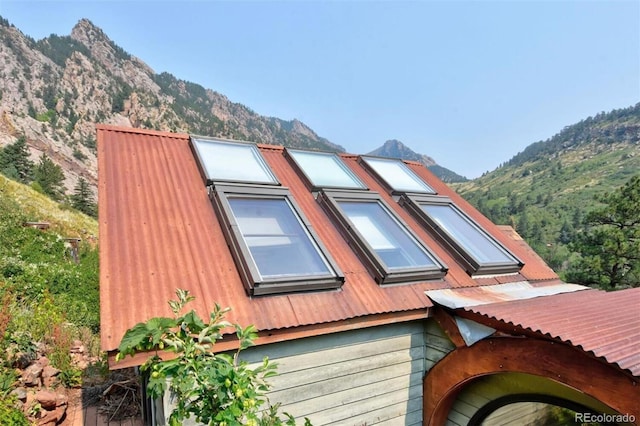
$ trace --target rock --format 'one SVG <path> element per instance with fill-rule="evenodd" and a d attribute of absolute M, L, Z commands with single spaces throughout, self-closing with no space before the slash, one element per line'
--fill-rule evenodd
<path fill-rule="evenodd" d="M 82 342 L 78 340 L 74 340 L 72 344 L 70 349 L 70 353 L 75 354 L 81 354 L 85 353 L 86 349 Z"/>
<path fill-rule="evenodd" d="M 41 375 L 42 382 L 44 387 L 49 388 L 53 387 L 57 381 L 57 377 L 61 371 L 49 365 L 43 368 L 42 377 Z"/>
<path fill-rule="evenodd" d="M 41 365 L 37 363 L 33 363 L 26 368 L 23 372 L 21 378 L 24 385 L 29 387 L 40 386 L 41 384 L 41 376 L 43 369 Z"/>
<path fill-rule="evenodd" d="M 66 410 L 66 406 L 62 406 L 64 407 L 59 407 L 54 410 L 44 412 L 41 418 L 37 420 L 37 426 L 54 426 L 64 417 Z"/>
<path fill-rule="evenodd" d="M 28 367 L 32 362 L 34 358 L 33 357 L 32 355 L 20 352 L 14 354 L 12 358 L 10 358 L 13 362 L 12 364 L 15 368 L 24 369 Z"/>
<path fill-rule="evenodd" d="M 27 401 L 27 393 L 26 389 L 22 387 L 19 387 L 11 391 L 11 395 L 14 395 L 18 400 L 23 402 L 23 403 Z"/>
<path fill-rule="evenodd" d="M 57 394 L 56 399 L 56 407 L 67 406 L 68 404 L 68 396 L 63 394 Z"/>
<path fill-rule="evenodd" d="M 40 390 L 35 394 L 35 398 L 42 408 L 46 410 L 52 410 L 56 408 L 58 399 L 58 395 L 54 392 L 47 390 Z"/>
<path fill-rule="evenodd" d="M 49 366 L 50 365 L 50 361 L 49 360 L 46 356 L 41 356 L 37 361 L 37 363 L 41 365 L 43 367 Z"/>

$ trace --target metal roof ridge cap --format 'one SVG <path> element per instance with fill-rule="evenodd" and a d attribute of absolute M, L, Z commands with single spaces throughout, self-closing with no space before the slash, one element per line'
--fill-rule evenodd
<path fill-rule="evenodd" d="M 186 133 L 171 132 L 165 131 L 161 131 L 149 129 L 145 129 L 132 127 L 120 126 L 108 124 L 99 123 L 95 125 L 96 130 L 101 131 L 108 131 L 152 136 L 161 136 L 180 139 L 189 139 L 190 135 Z"/>
<path fill-rule="evenodd" d="M 591 288 L 575 284 L 566 284 L 566 283 L 543 286 L 534 286 L 527 281 L 519 281 L 519 282 L 455 289 L 429 290 L 424 293 L 435 303 L 453 309 L 500 303 L 506 303 L 514 301 L 534 299 L 535 298 L 586 290 L 591 290 Z"/>

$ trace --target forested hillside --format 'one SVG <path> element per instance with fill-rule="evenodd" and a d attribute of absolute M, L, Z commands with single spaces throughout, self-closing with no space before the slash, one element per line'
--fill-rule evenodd
<path fill-rule="evenodd" d="M 567 127 L 550 139 L 532 144 L 505 164 L 475 180 L 455 185 L 456 189 L 494 222 L 511 225 L 558 271 L 564 271 L 573 255 L 568 246 L 585 228 L 584 220 L 589 211 L 602 206 L 594 197 L 615 190 L 640 173 L 640 104 L 631 107 L 598 114 Z"/>

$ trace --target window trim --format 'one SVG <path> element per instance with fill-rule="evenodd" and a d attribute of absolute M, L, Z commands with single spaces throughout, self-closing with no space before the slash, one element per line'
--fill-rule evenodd
<path fill-rule="evenodd" d="M 344 275 L 318 236 L 287 188 L 262 186 L 218 185 L 209 189 L 209 196 L 222 228 L 223 233 L 230 249 L 248 296 L 258 296 L 279 293 L 287 293 L 318 290 L 331 290 L 340 289 L 344 283 Z M 329 269 L 331 273 L 315 276 L 295 276 L 266 279 L 262 277 L 240 230 L 228 199 L 235 197 L 261 199 L 282 199 L 286 200 L 309 237 L 310 241 Z"/>
<path fill-rule="evenodd" d="M 238 183 L 274 186 L 281 186 L 280 182 L 270 168 L 256 144 L 252 142 L 232 140 L 228 139 L 195 135 L 190 135 L 189 140 L 189 145 L 193 154 L 197 161 L 196 161 L 199 172 L 207 186 L 218 182 L 225 183 Z M 267 176 L 270 178 L 270 182 L 235 179 L 218 179 L 208 176 L 204 161 L 196 145 L 195 140 L 201 140 L 207 142 L 219 143 L 233 145 L 246 146 L 252 150 L 257 159 L 258 163 Z"/>
<path fill-rule="evenodd" d="M 441 196 L 422 196 L 404 194 L 400 197 L 399 204 L 407 210 L 418 220 L 421 225 L 435 236 L 439 243 L 443 245 L 464 268 L 469 275 L 482 275 L 503 274 L 519 272 L 524 265 L 522 261 L 474 220 L 457 206 L 449 197 Z M 477 259 L 461 244 L 445 230 L 438 225 L 420 206 L 425 204 L 450 206 L 492 243 L 509 257 L 513 258 L 514 262 L 494 262 L 482 263 Z"/>
<path fill-rule="evenodd" d="M 347 165 L 340 157 L 338 154 L 330 152 L 285 148 L 284 153 L 285 156 L 293 166 L 299 176 L 310 191 L 315 192 L 319 191 L 323 189 L 340 190 L 367 191 L 368 187 L 362 181 Z M 294 152 L 328 155 L 336 159 L 339 165 L 341 165 L 346 174 L 350 176 L 361 187 L 337 186 L 333 186 L 315 185 L 307 174 L 304 169 L 295 158 L 291 153 Z"/>
<path fill-rule="evenodd" d="M 443 279 L 448 270 L 447 266 L 425 245 L 415 233 L 376 192 L 349 192 L 321 191 L 318 195 L 317 200 L 334 222 L 338 225 L 338 229 L 379 284 L 389 284 L 410 283 L 422 281 Z M 406 233 L 434 262 L 435 266 L 430 268 L 420 267 L 413 267 L 398 269 L 390 269 L 355 227 L 338 204 L 340 201 L 355 202 L 378 202 L 389 214 L 391 219 L 397 222 Z"/>
<path fill-rule="evenodd" d="M 425 195 L 436 195 L 437 191 L 433 188 L 412 170 L 408 166 L 403 160 L 395 158 L 368 156 L 359 156 L 359 163 L 369 174 L 373 176 L 376 180 L 385 190 L 387 192 L 392 195 L 399 195 L 407 193 Z M 431 189 L 431 192 L 425 191 L 410 191 L 395 188 L 367 162 L 368 158 L 376 160 L 380 160 L 394 162 L 398 163 L 410 176 L 412 176 L 427 187 Z"/>

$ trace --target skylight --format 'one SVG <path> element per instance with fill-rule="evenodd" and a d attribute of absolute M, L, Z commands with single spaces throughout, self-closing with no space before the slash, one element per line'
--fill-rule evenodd
<path fill-rule="evenodd" d="M 308 181 L 309 186 L 314 190 L 321 188 L 360 189 L 366 189 L 365 185 L 356 176 L 344 163 L 337 155 L 333 153 L 293 150 L 287 149 L 287 154 L 293 159 L 295 164 L 302 172 Z"/>
<path fill-rule="evenodd" d="M 436 263 L 407 231 L 401 226 L 379 202 L 355 202 L 339 201 L 338 203 L 354 226 L 364 239 L 384 262 L 388 268 L 392 269 L 416 267 L 435 267 Z"/>
<path fill-rule="evenodd" d="M 217 184 L 212 192 L 212 200 L 221 223 L 247 291 L 251 295 L 260 295 L 287 292 L 338 288 L 344 283 L 344 277 L 297 206 L 286 188 L 276 187 L 254 187 Z"/>
<path fill-rule="evenodd" d="M 433 194 L 437 193 L 418 176 L 402 161 L 398 159 L 392 159 L 372 157 L 361 157 L 361 159 L 370 171 L 372 171 L 389 191 L 395 193 L 402 193 L 406 192 L 413 193 L 424 193 Z"/>
<path fill-rule="evenodd" d="M 401 198 L 401 204 L 407 206 L 409 211 L 416 215 L 419 220 L 437 235 L 444 244 L 449 246 L 452 251 L 467 268 L 468 272 L 472 274 L 486 274 L 514 272 L 519 270 L 523 266 L 521 262 L 487 232 L 459 209 L 446 197 L 405 197 Z"/>
<path fill-rule="evenodd" d="M 193 138 L 191 140 L 202 170 L 209 183 L 216 181 L 237 182 L 272 184 L 278 184 L 277 180 L 262 157 L 256 145 L 248 143 L 226 141 L 217 139 Z"/>
<path fill-rule="evenodd" d="M 241 234 L 250 251 L 262 279 L 269 279 L 294 276 L 302 276 L 331 275 L 331 270 L 308 234 L 303 227 L 286 199 L 273 199 L 230 197 L 229 202 Z"/>
<path fill-rule="evenodd" d="M 379 283 L 397 283 L 442 278 L 446 273 L 447 269 L 418 239 L 381 199 L 377 193 L 334 192 L 322 191 L 317 199 L 341 228 L 342 233 L 360 256 Z"/>

